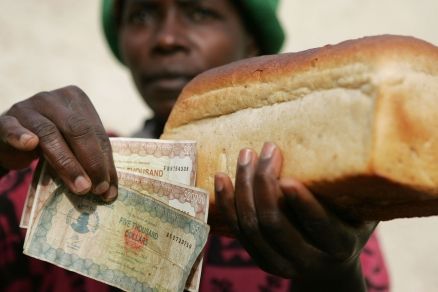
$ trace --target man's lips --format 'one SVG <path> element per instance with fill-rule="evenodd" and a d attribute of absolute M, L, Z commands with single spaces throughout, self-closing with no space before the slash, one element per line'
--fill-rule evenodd
<path fill-rule="evenodd" d="M 153 80 L 150 84 L 154 85 L 161 88 L 178 89 L 184 87 L 190 80 L 190 78 L 180 77 L 172 77 L 170 78 L 161 78 Z"/>
<path fill-rule="evenodd" d="M 156 76 L 143 78 L 142 82 L 143 86 L 149 86 L 157 88 L 155 89 L 172 90 L 180 90 L 195 76 L 193 75 L 188 75 L 166 74 L 162 74 Z"/>

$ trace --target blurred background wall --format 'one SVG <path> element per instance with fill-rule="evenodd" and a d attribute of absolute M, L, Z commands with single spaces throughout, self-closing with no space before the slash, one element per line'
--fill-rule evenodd
<path fill-rule="evenodd" d="M 128 73 L 113 59 L 104 43 L 98 16 L 100 1 L 80 0 L 71 1 L 63 0 L 18 1 L 14 0 L 0 0 L 0 110 L 4 111 L 17 101 L 28 97 L 40 91 L 53 89 L 71 84 L 78 85 L 90 96 L 107 128 L 115 131 L 122 135 L 128 135 L 141 126 L 141 121 L 150 114 L 145 108 L 132 85 Z M 288 32 L 288 40 L 283 51 L 298 51 L 361 36 L 386 33 L 410 35 L 424 39 L 438 45 L 438 0 L 282 0 L 280 14 Z M 435 250 L 438 246 L 438 217 L 419 219 L 397 220 L 380 224 L 379 233 L 391 274 L 393 291 L 400 292 L 436 291 L 438 286 L 438 254 Z"/>

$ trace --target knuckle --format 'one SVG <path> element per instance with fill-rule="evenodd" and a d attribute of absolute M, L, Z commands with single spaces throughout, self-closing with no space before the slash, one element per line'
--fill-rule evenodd
<path fill-rule="evenodd" d="M 259 229 L 258 222 L 256 217 L 252 215 L 244 215 L 242 216 L 241 216 L 239 224 L 240 224 L 242 230 L 247 236 L 251 236 L 255 235 L 259 233 Z"/>
<path fill-rule="evenodd" d="M 16 103 L 13 105 L 11 107 L 8 111 L 8 113 L 16 113 L 21 111 L 23 106 L 23 101 Z"/>
<path fill-rule="evenodd" d="M 64 89 L 68 91 L 80 93 L 83 93 L 82 89 L 79 86 L 75 85 L 67 85 L 69 86 L 65 86 Z"/>
<path fill-rule="evenodd" d="M 79 98 L 87 98 L 87 96 L 83 90 L 79 87 L 75 85 L 69 85 L 65 87 L 60 89 L 60 90 L 65 92 L 68 95 L 72 97 Z"/>
<path fill-rule="evenodd" d="M 30 111 L 34 111 L 39 112 L 50 106 L 50 107 L 55 104 L 59 104 L 59 102 L 56 97 L 52 92 L 46 91 L 42 91 L 27 99 L 22 102 L 22 108 L 25 109 L 29 109 Z"/>
<path fill-rule="evenodd" d="M 261 228 L 274 232 L 281 231 L 281 217 L 279 213 L 274 211 L 263 211 L 265 212 L 260 212 L 258 215 L 258 220 L 261 227 Z"/>
<path fill-rule="evenodd" d="M 19 102 L 18 102 L 12 105 L 10 109 L 6 112 L 9 114 L 11 114 L 15 116 L 19 115 L 19 114 L 24 112 L 28 107 L 29 100 L 24 100 Z"/>
<path fill-rule="evenodd" d="M 30 99 L 34 99 L 43 98 L 47 97 L 51 95 L 49 91 L 41 91 L 35 94 L 31 97 L 30 98 Z"/>
<path fill-rule="evenodd" d="M 105 163 L 100 159 L 97 158 L 99 157 L 95 157 L 90 159 L 86 162 L 86 168 L 90 175 L 91 176 L 95 178 L 95 180 L 99 180 L 99 182 L 102 178 L 101 177 L 105 168 Z"/>
<path fill-rule="evenodd" d="M 52 123 L 48 121 L 44 121 L 35 125 L 33 130 L 36 135 L 41 139 L 46 141 L 46 142 L 50 141 L 56 137 L 57 130 L 56 126 Z"/>
<path fill-rule="evenodd" d="M 75 165 L 75 161 L 72 157 L 64 155 L 59 155 L 55 158 L 54 163 L 55 163 L 54 167 L 58 169 L 74 169 Z"/>
<path fill-rule="evenodd" d="M 105 153 L 112 153 L 112 149 L 110 141 L 105 131 L 100 129 L 101 128 L 96 128 L 95 127 L 94 132 L 101 146 L 102 151 Z"/>
<path fill-rule="evenodd" d="M 92 133 L 93 128 L 92 127 L 85 117 L 77 115 L 78 114 L 71 114 L 66 120 L 66 134 L 74 138 L 78 138 L 86 136 Z"/>
<path fill-rule="evenodd" d="M 47 102 L 51 102 L 50 101 L 52 97 L 52 95 L 50 92 L 46 91 L 42 91 L 38 93 L 29 98 L 29 102 L 34 103 L 39 103 L 39 101 Z M 25 100 L 24 102 L 26 102 Z"/>

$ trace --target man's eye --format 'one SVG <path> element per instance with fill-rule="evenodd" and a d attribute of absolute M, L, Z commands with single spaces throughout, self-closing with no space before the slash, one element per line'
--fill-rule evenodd
<path fill-rule="evenodd" d="M 189 16 L 191 20 L 196 22 L 200 22 L 218 19 L 220 18 L 219 14 L 214 11 L 210 9 L 199 7 L 195 7 L 197 8 L 193 8 L 188 11 Z"/>
<path fill-rule="evenodd" d="M 139 24 L 137 25 L 145 24 L 149 23 L 153 18 L 153 13 L 149 10 L 144 9 L 144 10 L 133 11 L 133 12 L 129 14 L 128 21 L 131 24 Z"/>

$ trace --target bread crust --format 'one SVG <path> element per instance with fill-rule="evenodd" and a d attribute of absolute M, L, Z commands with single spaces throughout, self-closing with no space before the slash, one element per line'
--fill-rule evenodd
<path fill-rule="evenodd" d="M 248 147 L 259 150 L 265 141 L 275 141 L 282 151 L 285 160 L 281 175 L 295 177 L 302 181 L 326 203 L 346 215 L 357 219 L 386 220 L 403 217 L 438 215 L 438 47 L 413 37 L 385 35 L 352 40 L 302 52 L 258 57 L 237 62 L 205 72 L 194 79 L 184 88 L 168 120 L 162 139 L 193 139 L 198 141 L 198 186 L 213 192 L 213 176 L 218 171 L 224 171 L 233 177 L 238 153 L 241 148 Z"/>

